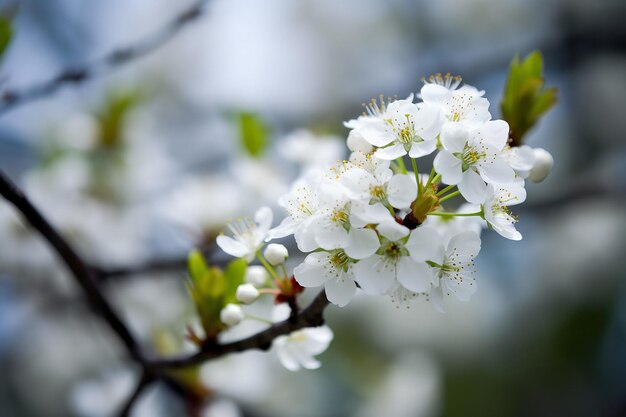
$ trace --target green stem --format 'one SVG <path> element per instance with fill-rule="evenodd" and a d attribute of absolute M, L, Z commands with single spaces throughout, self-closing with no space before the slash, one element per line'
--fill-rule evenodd
<path fill-rule="evenodd" d="M 414 172 L 415 177 L 418 189 L 418 194 L 422 194 L 424 191 L 423 186 L 419 178 L 419 173 L 416 161 L 414 158 L 411 158 L 411 161 Z"/>
<path fill-rule="evenodd" d="M 438 184 L 441 178 L 441 174 L 436 174 L 432 180 L 428 185 L 433 184 Z"/>
<path fill-rule="evenodd" d="M 272 324 L 275 324 L 270 320 L 253 315 L 249 314 L 245 314 L 245 318 L 272 325 Z"/>
<path fill-rule="evenodd" d="M 400 157 L 395 160 L 403 174 L 407 174 L 408 172 L 403 160 L 403 157 Z"/>
<path fill-rule="evenodd" d="M 396 214 L 394 209 L 388 202 L 385 206 L 394 218 L 396 217 Z"/>
<path fill-rule="evenodd" d="M 438 212 L 432 212 L 428 214 L 430 215 L 435 215 L 445 217 L 462 217 L 479 216 L 483 217 L 483 211 L 481 210 L 482 211 L 471 213 L 458 213 Z"/>
<path fill-rule="evenodd" d="M 437 196 L 440 196 L 444 194 L 449 191 L 455 187 L 457 186 L 455 185 L 450 185 L 440 190 L 437 194 Z"/>
<path fill-rule="evenodd" d="M 460 191 L 456 190 L 458 191 L 456 191 L 445 196 L 441 198 L 440 197 L 439 203 L 440 203 L 449 199 L 457 196 L 460 195 Z"/>
<path fill-rule="evenodd" d="M 257 254 L 257 257 L 266 269 L 272 276 L 275 280 L 280 281 L 281 281 L 281 279 L 278 275 L 274 269 L 265 259 L 262 255 L 259 249 L 256 254 Z"/>
<path fill-rule="evenodd" d="M 281 269 L 283 273 L 285 279 L 289 279 L 289 277 L 284 263 L 283 262 L 280 266 Z"/>

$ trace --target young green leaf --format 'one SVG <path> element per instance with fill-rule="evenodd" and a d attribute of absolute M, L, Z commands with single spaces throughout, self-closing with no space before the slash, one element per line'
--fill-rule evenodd
<path fill-rule="evenodd" d="M 517 56 L 512 60 L 506 85 L 501 103 L 501 110 L 503 119 L 508 122 L 510 129 L 511 146 L 518 146 L 522 144 L 524 136 L 557 101 L 557 88 L 546 88 L 543 76 L 543 60 L 540 52 L 534 51 L 523 60 Z"/>
<path fill-rule="evenodd" d="M 266 148 L 268 143 L 269 127 L 263 122 L 259 116 L 252 113 L 241 113 L 238 115 L 239 131 L 242 145 L 245 151 L 250 155 L 254 157 L 258 157 L 262 155 Z"/>
<path fill-rule="evenodd" d="M 224 272 L 226 285 L 225 298 L 225 303 L 237 303 L 236 290 L 244 282 L 247 265 L 246 259 L 236 259 L 228 264 Z"/>
<path fill-rule="evenodd" d="M 11 40 L 13 32 L 10 20 L 9 21 L 6 17 L 0 16 L 0 58 L 4 53 Z"/>

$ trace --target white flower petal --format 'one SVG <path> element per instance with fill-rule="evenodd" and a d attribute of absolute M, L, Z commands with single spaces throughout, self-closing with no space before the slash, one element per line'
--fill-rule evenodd
<path fill-rule="evenodd" d="M 396 271 L 395 270 L 395 265 L 389 262 L 385 262 L 384 258 L 378 255 L 367 258 L 356 263 L 353 268 L 355 278 L 364 292 L 374 295 L 380 295 L 384 294 L 392 287 L 395 282 Z"/>
<path fill-rule="evenodd" d="M 416 292 L 424 292 L 429 288 L 433 273 L 428 265 L 422 262 L 416 262 L 409 257 L 404 256 L 398 261 L 397 270 L 397 280 L 407 289 Z"/>
<path fill-rule="evenodd" d="M 447 124 L 443 126 L 441 134 L 441 142 L 443 146 L 448 152 L 453 153 L 462 152 L 464 148 L 466 143 L 468 142 L 469 136 L 467 128 L 459 126 L 456 124 Z"/>
<path fill-rule="evenodd" d="M 315 240 L 320 247 L 327 250 L 342 248 L 346 247 L 348 243 L 348 233 L 342 225 L 336 222 L 331 221 L 330 219 L 324 218 L 314 226 Z"/>
<path fill-rule="evenodd" d="M 378 232 L 383 236 L 389 240 L 393 242 L 397 241 L 402 238 L 407 236 L 411 231 L 406 227 L 397 223 L 394 219 L 383 223 L 380 223 L 377 227 Z"/>
<path fill-rule="evenodd" d="M 373 118 L 369 119 L 364 119 L 358 131 L 365 140 L 372 145 L 379 147 L 385 146 L 394 140 L 394 136 L 388 124 L 384 120 L 377 118 Z"/>
<path fill-rule="evenodd" d="M 452 92 L 443 86 L 431 83 L 426 83 L 422 88 L 420 92 L 421 97 L 424 102 L 429 103 L 438 104 L 442 104 L 449 100 L 452 96 Z"/>
<path fill-rule="evenodd" d="M 499 151 L 503 149 L 506 144 L 508 140 L 509 130 L 509 126 L 507 122 L 503 120 L 491 120 L 493 121 L 488 121 L 481 126 L 478 130 L 482 135 L 484 139 L 485 143 Z"/>
<path fill-rule="evenodd" d="M 453 292 L 460 301 L 468 301 L 472 295 L 476 292 L 476 287 L 475 278 L 471 272 L 463 270 L 455 274 L 448 273 L 444 274 L 443 285 L 452 292 Z"/>
<path fill-rule="evenodd" d="M 417 196 L 417 187 L 414 180 L 410 175 L 399 174 L 393 176 L 388 182 L 387 186 L 388 202 L 394 207 L 400 209 L 408 209 Z"/>
<path fill-rule="evenodd" d="M 412 258 L 417 262 L 432 261 L 441 264 L 444 253 L 443 239 L 437 230 L 431 227 L 425 226 L 421 226 L 411 232 L 411 234 L 405 246 Z"/>
<path fill-rule="evenodd" d="M 363 259 L 369 257 L 375 253 L 380 246 L 379 238 L 375 231 L 371 229 L 358 229 L 352 228 L 349 233 L 348 238 L 348 243 L 344 250 L 349 257 L 355 259 Z"/>
<path fill-rule="evenodd" d="M 258 225 L 257 229 L 260 234 L 264 239 L 269 230 L 270 230 L 273 219 L 273 215 L 272 210 L 268 207 L 260 207 L 256 212 L 254 218 L 255 221 Z"/>
<path fill-rule="evenodd" d="M 385 148 L 381 148 L 377 149 L 374 155 L 377 158 L 385 160 L 393 160 L 407 154 L 407 152 L 401 144 L 396 144 Z"/>
<path fill-rule="evenodd" d="M 330 254 L 323 252 L 317 252 L 309 254 L 305 259 L 304 262 L 293 269 L 294 277 L 298 283 L 304 287 L 317 287 L 323 284 L 328 278 L 324 273 L 325 266 L 330 262 L 329 260 Z"/>
<path fill-rule="evenodd" d="M 471 169 L 469 169 L 463 173 L 463 178 L 458 184 L 458 188 L 464 198 L 471 203 L 480 204 L 484 202 L 487 191 L 487 187 L 480 175 Z"/>
<path fill-rule="evenodd" d="M 500 184 L 513 182 L 516 179 L 515 172 L 505 160 L 499 157 L 496 157 L 488 163 L 481 164 L 480 171 L 482 178 L 489 183 L 498 183 Z"/>
<path fill-rule="evenodd" d="M 455 252 L 463 256 L 467 256 L 473 259 L 477 256 L 480 250 L 481 246 L 481 242 L 480 238 L 477 233 L 470 231 L 466 231 L 468 232 L 463 232 L 451 238 L 448 244 L 448 254 L 454 247 Z"/>
<path fill-rule="evenodd" d="M 462 167 L 462 161 L 454 156 L 446 150 L 441 150 L 435 158 L 433 163 L 436 172 L 441 174 L 443 183 L 450 185 L 456 185 L 461 181 L 463 176 Z"/>
<path fill-rule="evenodd" d="M 412 143 L 411 147 L 409 151 L 409 156 L 412 158 L 419 158 L 430 154 L 435 151 L 437 145 L 436 140 L 424 140 L 424 141 Z"/>
<path fill-rule="evenodd" d="M 223 235 L 221 235 L 216 238 L 216 242 L 219 247 L 225 252 L 232 256 L 237 257 L 244 257 L 248 256 L 250 252 L 250 248 L 238 241 L 230 237 Z"/>
<path fill-rule="evenodd" d="M 268 236 L 265 240 L 266 242 L 271 240 L 281 238 L 293 234 L 300 222 L 294 220 L 290 217 L 286 217 L 278 226 L 268 231 Z"/>
<path fill-rule="evenodd" d="M 387 208 L 385 208 L 383 204 L 377 203 L 372 205 L 362 204 L 354 204 L 353 202 L 351 213 L 351 225 L 354 227 L 363 227 L 368 224 L 377 224 L 393 220 Z"/>
<path fill-rule="evenodd" d="M 325 289 L 328 300 L 332 303 L 340 307 L 347 305 L 353 297 L 356 291 L 356 286 L 352 274 L 343 273 L 336 279 L 330 279 L 325 282 Z"/>

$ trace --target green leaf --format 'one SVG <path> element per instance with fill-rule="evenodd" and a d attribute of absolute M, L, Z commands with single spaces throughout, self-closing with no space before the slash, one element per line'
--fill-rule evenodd
<path fill-rule="evenodd" d="M 516 56 L 512 60 L 501 104 L 502 117 L 509 124 L 511 145 L 518 146 L 522 144 L 524 135 L 537 123 L 542 116 L 556 104 L 558 91 L 554 88 L 546 88 L 543 76 L 543 60 L 540 52 L 534 51 L 523 60 Z"/>
<path fill-rule="evenodd" d="M 238 302 L 236 298 L 236 291 L 239 285 L 240 285 L 244 282 L 245 274 L 247 267 L 247 263 L 245 259 L 238 259 L 229 263 L 224 271 L 226 287 L 225 294 L 225 303 L 234 303 Z"/>
<path fill-rule="evenodd" d="M 188 271 L 194 285 L 197 286 L 198 284 L 208 271 L 208 266 L 204 258 L 201 253 L 197 250 L 193 250 L 188 257 Z"/>
<path fill-rule="evenodd" d="M 238 117 L 239 131 L 242 145 L 245 151 L 250 155 L 254 157 L 258 157 L 262 155 L 266 148 L 268 143 L 268 136 L 270 131 L 269 127 L 263 122 L 259 116 L 252 113 L 244 113 L 239 113 Z"/>
<path fill-rule="evenodd" d="M 9 21 L 6 17 L 0 16 L 0 57 L 3 55 L 12 38 L 13 32 L 10 20 Z"/>

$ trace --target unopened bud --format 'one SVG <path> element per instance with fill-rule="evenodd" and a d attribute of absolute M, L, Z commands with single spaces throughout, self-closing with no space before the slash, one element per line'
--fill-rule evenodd
<path fill-rule="evenodd" d="M 263 266 L 254 265 L 250 266 L 246 270 L 245 277 L 245 281 L 257 287 L 261 287 L 265 285 L 268 278 L 268 274 L 266 270 Z"/>
<path fill-rule="evenodd" d="M 228 304 L 220 311 L 220 320 L 225 324 L 230 327 L 234 326 L 238 324 L 243 320 L 244 316 L 243 310 L 239 305 L 235 304 Z"/>
<path fill-rule="evenodd" d="M 552 155 L 544 149 L 540 148 L 536 148 L 532 151 L 534 151 L 535 157 L 535 161 L 531 170 L 528 178 L 532 181 L 537 183 L 543 181 L 548 175 L 553 166 L 554 162 Z"/>
<path fill-rule="evenodd" d="M 264 257 L 270 264 L 274 266 L 282 264 L 288 256 L 288 250 L 284 245 L 280 244 L 269 244 L 264 252 Z"/>
<path fill-rule="evenodd" d="M 255 301 L 259 296 L 259 292 L 252 284 L 246 283 L 248 284 L 243 284 L 238 287 L 236 292 L 236 296 L 239 301 L 245 304 L 249 304 Z"/>

